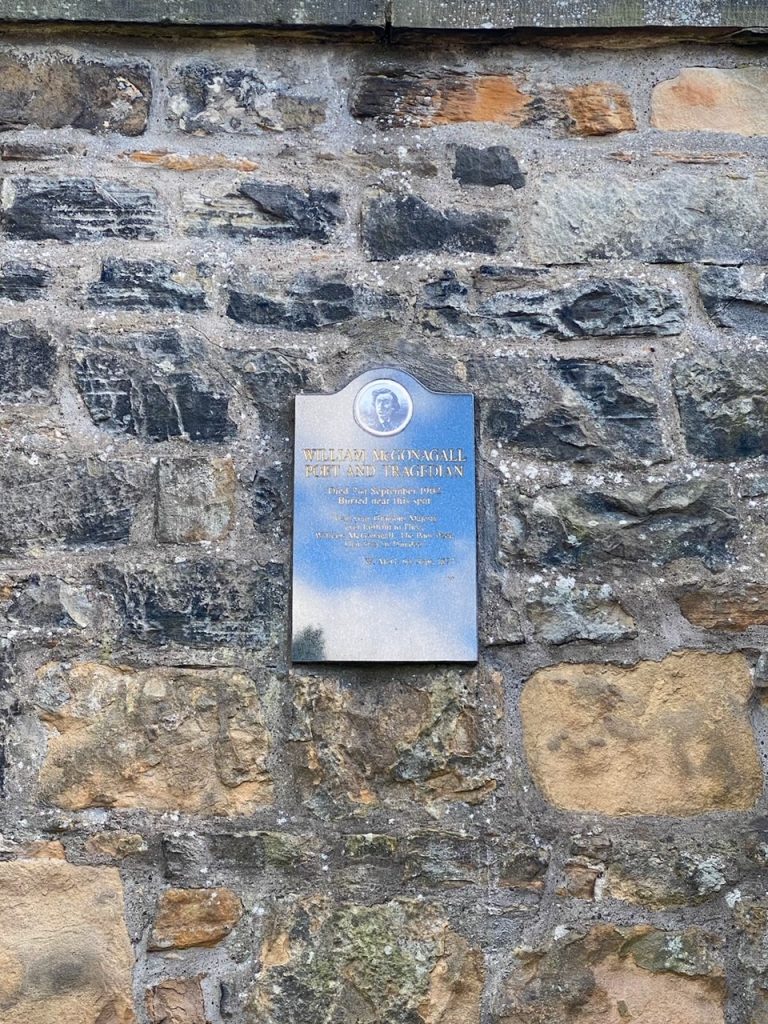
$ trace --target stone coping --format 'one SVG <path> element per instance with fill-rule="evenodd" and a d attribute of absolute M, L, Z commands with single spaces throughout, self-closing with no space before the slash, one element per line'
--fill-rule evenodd
<path fill-rule="evenodd" d="M 112 22 L 181 25 L 297 26 L 350 27 L 461 30 L 537 29 L 558 28 L 707 27 L 768 28 L 768 4 L 763 0 L 711 0 L 705 4 L 695 0 L 0 0 L 0 22 Z"/>

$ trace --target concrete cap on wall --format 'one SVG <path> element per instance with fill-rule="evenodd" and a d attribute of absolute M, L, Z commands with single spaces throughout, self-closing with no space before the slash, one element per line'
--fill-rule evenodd
<path fill-rule="evenodd" d="M 524 28 L 609 28 L 662 26 L 683 27 L 768 27 L 768 3 L 764 0 L 652 0 L 0 0 L 0 21 L 111 22 L 192 25 L 312 26 L 465 30 L 490 30 Z"/>

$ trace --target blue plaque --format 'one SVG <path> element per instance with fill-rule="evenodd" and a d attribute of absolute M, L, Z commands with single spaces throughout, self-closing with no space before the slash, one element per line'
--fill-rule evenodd
<path fill-rule="evenodd" d="M 362 374 L 336 395 L 296 397 L 294 481 L 292 624 L 292 657 L 294 662 L 471 662 L 477 660 L 476 503 L 474 447 L 474 397 L 469 394 L 438 394 L 427 389 L 408 373 L 394 368 L 379 368 Z"/>

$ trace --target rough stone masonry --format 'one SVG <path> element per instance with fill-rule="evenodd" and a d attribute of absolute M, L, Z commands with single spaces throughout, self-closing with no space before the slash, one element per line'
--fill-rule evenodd
<path fill-rule="evenodd" d="M 760 1024 L 768 1022 L 768 812 L 764 792 L 768 663 L 768 51 L 762 35 L 710 29 L 455 35 L 7 26 L 0 41 L 0 752 L 0 1020 L 5 1024 Z M 398 364 L 437 390 L 471 390 L 478 398 L 482 658 L 476 667 L 292 668 L 286 652 L 292 398 L 300 392 L 334 392 L 365 368 Z"/>

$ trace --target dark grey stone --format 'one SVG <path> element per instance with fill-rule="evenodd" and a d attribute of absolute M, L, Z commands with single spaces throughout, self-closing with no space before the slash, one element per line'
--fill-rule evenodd
<path fill-rule="evenodd" d="M 737 267 L 708 267 L 703 270 L 699 279 L 699 287 L 703 303 L 710 317 L 718 326 L 735 329 L 745 333 L 762 337 L 768 336 L 768 286 L 763 280 L 759 288 L 751 288 L 745 285 L 742 272 Z"/>
<path fill-rule="evenodd" d="M 453 270 L 446 270 L 441 278 L 426 284 L 424 290 L 424 326 L 432 330 L 449 330 L 456 335 L 485 338 L 508 337 L 532 339 L 550 336 L 563 340 L 584 337 L 665 336 L 681 333 L 684 323 L 684 311 L 680 297 L 674 292 L 651 285 L 622 279 L 589 279 L 566 288 L 530 291 L 520 286 L 527 284 L 529 275 L 521 268 L 516 276 L 507 268 L 487 267 L 477 271 L 471 280 L 460 280 Z"/>
<path fill-rule="evenodd" d="M 50 335 L 29 321 L 16 321 L 0 325 L 0 402 L 39 400 L 48 396 L 57 372 L 57 357 L 56 348 Z"/>
<path fill-rule="evenodd" d="M 310 128 L 324 121 L 327 101 L 268 88 L 252 67 L 227 67 L 207 61 L 194 63 L 178 68 L 169 85 L 170 96 L 169 121 L 182 130 L 196 135 L 223 133 L 249 134 L 264 131 L 286 131 Z"/>
<path fill-rule="evenodd" d="M 173 643 L 204 648 L 218 648 L 223 645 L 260 649 L 264 647 L 276 622 L 282 621 L 284 586 L 281 567 L 271 564 L 265 568 L 251 569 L 232 562 L 201 561 L 169 566 L 133 567 L 104 566 L 99 574 L 100 581 L 112 595 L 123 620 L 123 633 L 138 641 L 153 645 Z"/>
<path fill-rule="evenodd" d="M 282 463 L 266 467 L 257 471 L 252 484 L 251 493 L 251 505 L 254 521 L 257 526 L 264 528 L 282 529 L 288 504 L 288 480 Z"/>
<path fill-rule="evenodd" d="M 664 336 L 680 334 L 684 326 L 684 309 L 680 297 L 670 290 L 625 279 L 608 279 L 582 283 L 564 292 L 557 313 L 560 323 L 576 337 Z"/>
<path fill-rule="evenodd" d="M 462 0 L 447 3 L 443 0 L 392 0 L 391 17 L 393 27 L 453 30 L 472 29 L 508 29 L 526 27 L 537 29 L 556 28 L 592 28 L 658 26 L 766 26 L 768 19 L 762 0 L 716 0 L 705 5 L 682 6 L 678 0 L 660 0 L 638 3 L 633 0 L 603 0 L 598 4 L 585 0 L 495 0 Z"/>
<path fill-rule="evenodd" d="M 0 0 L 0 20 L 29 21 L 143 22 L 155 26 L 159 24 L 197 25 L 334 26 L 376 26 L 383 28 L 385 24 L 385 0 L 314 0 L 310 6 L 297 5 L 293 0 L 166 0 L 161 13 L 158 9 L 157 0 L 34 0 L 33 4 L 14 0 Z"/>
<path fill-rule="evenodd" d="M 246 393 L 258 411 L 262 429 L 276 438 L 283 436 L 288 437 L 293 413 L 293 398 L 304 390 L 311 379 L 309 366 L 295 355 L 275 349 L 269 348 L 262 351 L 246 351 L 239 357 L 237 365 L 244 384 Z"/>
<path fill-rule="evenodd" d="M 726 461 L 768 454 L 768 356 L 763 352 L 740 350 L 701 354 L 679 360 L 674 366 L 674 386 L 688 449 L 692 454 L 715 460 Z"/>
<path fill-rule="evenodd" d="M 391 319 L 404 308 L 402 299 L 393 292 L 377 292 L 364 286 L 348 283 L 342 275 L 320 278 L 314 275 L 301 275 L 285 287 L 274 281 L 266 283 L 259 281 L 239 283 L 230 286 L 227 315 L 239 323 L 275 327 L 292 331 L 308 331 L 355 321 L 383 318 Z"/>
<path fill-rule="evenodd" d="M 722 171 L 698 169 L 668 168 L 652 177 L 627 177 L 615 173 L 555 175 L 538 183 L 536 202 L 522 231 L 527 257 L 543 264 L 591 262 L 595 260 L 634 259 L 663 263 L 768 263 L 768 181 L 758 176 L 730 177 Z"/>
<path fill-rule="evenodd" d="M 79 128 L 98 133 L 117 132 L 127 136 L 138 136 L 146 130 L 152 96 L 149 65 L 139 63 L 109 63 L 70 58 L 60 53 L 47 53 L 43 59 L 7 51 L 0 54 L 0 130 L 16 129 L 31 126 L 44 129 L 67 127 Z"/>
<path fill-rule="evenodd" d="M 164 225 L 164 219 L 158 207 L 156 194 L 148 189 L 138 189 L 116 180 L 82 178 L 14 177 L 5 179 L 2 214 L 0 220 L 4 235 L 12 239 L 73 241 L 105 238 L 148 239 L 156 237 Z"/>
<path fill-rule="evenodd" d="M 506 146 L 494 146 L 486 148 L 479 148 L 467 145 L 460 145 L 456 147 L 453 177 L 464 185 L 475 185 L 492 187 L 505 184 L 519 190 L 525 185 L 526 175 L 521 171 L 517 160 Z"/>
<path fill-rule="evenodd" d="M 501 532 L 505 549 L 515 558 L 522 553 L 529 562 L 560 566 L 591 566 L 597 563 L 615 562 L 650 565 L 669 563 L 677 559 L 699 559 L 710 568 L 722 567 L 728 560 L 727 544 L 739 533 L 738 518 L 727 487 L 721 481 L 697 479 L 693 481 L 611 486 L 579 490 L 571 487 L 544 491 L 535 498 L 520 497 L 517 508 L 501 506 Z"/>
<path fill-rule="evenodd" d="M 175 269 L 172 264 L 156 261 L 108 258 L 103 261 L 100 280 L 88 288 L 88 301 L 90 305 L 100 307 L 134 309 L 174 309 L 185 312 L 194 312 L 206 309 L 208 305 L 204 289 L 198 284 L 180 284 L 171 279 Z"/>
<path fill-rule="evenodd" d="M 239 185 L 236 193 L 223 197 L 222 204 L 210 199 L 192 200 L 186 222 L 187 233 L 194 235 L 219 234 L 234 237 L 262 238 L 283 241 L 307 239 L 323 243 L 328 242 L 336 226 L 343 221 L 344 215 L 340 202 L 340 193 L 334 190 L 312 189 L 304 192 L 292 186 L 247 180 Z"/>
<path fill-rule="evenodd" d="M 137 505 L 148 488 L 148 470 L 124 465 L 114 460 L 105 463 L 95 458 L 84 458 L 74 453 L 68 459 L 39 456 L 34 464 L 24 457 L 6 454 L 0 467 L 0 489 L 2 513 L 0 517 L 0 554 L 12 554 L 29 547 L 80 546 L 110 544 L 127 541 Z"/>
<path fill-rule="evenodd" d="M 64 585 L 57 577 L 34 574 L 14 586 L 12 598 L 9 602 L 4 614 L 9 624 L 21 630 L 68 630 L 74 628 L 79 624 L 72 618 L 69 610 L 65 605 L 62 589 Z"/>
<path fill-rule="evenodd" d="M 51 279 L 51 273 L 48 268 L 34 264 L 17 261 L 10 261 L 0 265 L 0 298 L 16 302 L 30 301 L 39 298 L 45 291 Z"/>
<path fill-rule="evenodd" d="M 513 360 L 509 368 L 508 397 L 488 400 L 485 416 L 486 434 L 493 442 L 518 446 L 545 457 L 586 463 L 606 461 L 645 459 L 658 460 L 665 457 L 652 369 L 642 364 L 610 365 L 591 360 L 563 359 L 548 361 L 543 372 L 536 364 Z"/>
<path fill-rule="evenodd" d="M 168 330 L 129 335 L 80 335 L 74 363 L 74 380 L 91 417 L 96 424 L 112 431 L 145 438 L 151 441 L 164 441 L 174 437 L 186 437 L 193 441 L 223 441 L 235 434 L 236 428 L 228 413 L 230 399 L 226 385 L 205 366 L 206 359 L 195 343 L 183 339 L 176 331 Z"/>
<path fill-rule="evenodd" d="M 504 242 L 509 225 L 507 218 L 498 214 L 479 211 L 468 213 L 457 210 L 438 210 L 417 197 L 412 196 L 385 196 L 372 200 L 363 209 L 362 230 L 363 240 L 370 257 L 375 260 L 387 260 L 417 252 L 474 252 L 495 254 Z"/>

